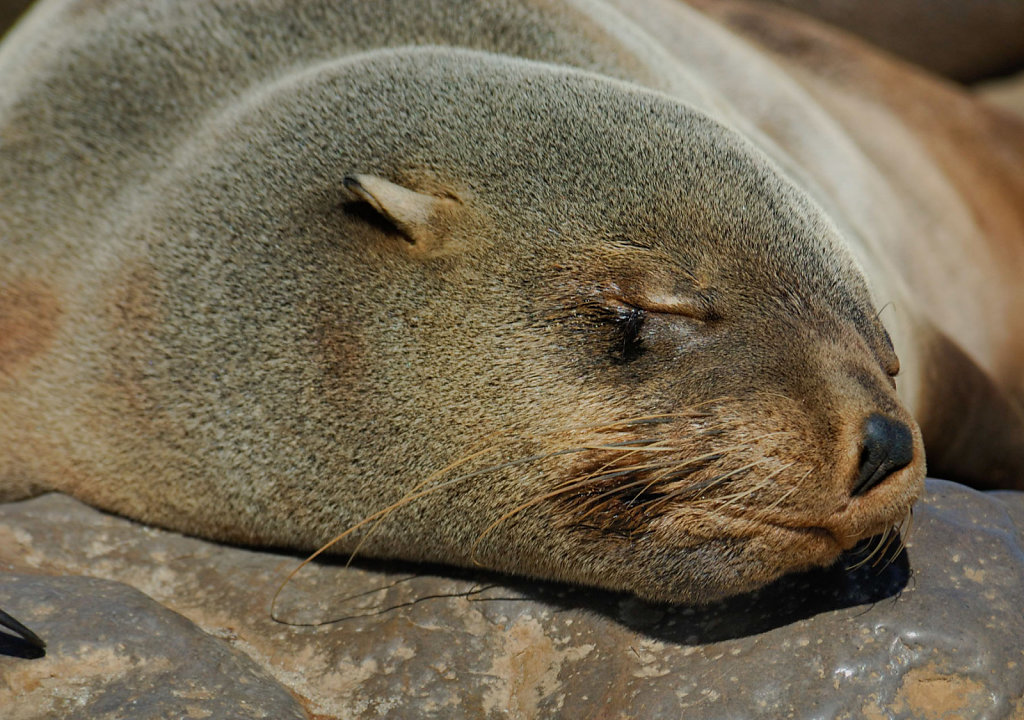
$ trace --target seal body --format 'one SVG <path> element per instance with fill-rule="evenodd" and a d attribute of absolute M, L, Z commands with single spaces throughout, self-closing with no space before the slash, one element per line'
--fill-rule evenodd
<path fill-rule="evenodd" d="M 766 0 L 772 3 L 802 12 L 864 38 L 876 46 L 934 72 L 964 83 L 973 83 L 985 78 L 1009 74 L 1024 65 L 1024 35 L 1019 31 L 1024 24 L 1024 7 L 1017 3 L 982 0 L 966 3 L 947 0 L 869 0 L 857 3 L 838 2 L 834 0 Z M 913 26 L 914 32 L 905 31 Z"/>
<path fill-rule="evenodd" d="M 1015 188 L 997 177 L 967 201 L 941 171 L 926 189 L 914 171 L 941 169 L 943 145 L 906 147 L 907 167 L 889 168 L 888 147 L 862 147 L 854 109 L 886 133 L 913 130 L 898 111 L 852 87 L 829 93 L 752 43 L 687 7 L 657 0 L 619 8 L 594 2 L 312 2 L 42 3 L 0 47 L 0 490 L 7 499 L 54 489 L 140 520 L 220 540 L 313 549 L 348 529 L 336 551 L 463 564 L 625 590 L 663 601 L 704 601 L 757 586 L 789 571 L 832 562 L 840 552 L 901 522 L 920 490 L 925 467 L 920 421 L 949 459 L 950 472 L 979 482 L 1022 477 L 1021 439 L 1011 310 L 1020 306 L 1021 226 L 999 203 Z M 963 429 L 954 421 L 973 411 L 996 422 Z M 924 103 L 948 93 L 917 77 Z M 1010 127 L 1004 142 L 1019 150 L 1020 129 Z"/>

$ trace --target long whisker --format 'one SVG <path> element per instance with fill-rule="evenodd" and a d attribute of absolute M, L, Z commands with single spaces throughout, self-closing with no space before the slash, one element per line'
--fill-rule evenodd
<path fill-rule="evenodd" d="M 707 480 L 682 486 L 667 493 L 653 503 L 657 507 L 680 497 L 691 496 L 696 493 L 702 493 L 724 484 L 727 480 L 744 473 L 762 464 L 765 459 L 760 459 L 727 472 L 717 475 Z"/>
<path fill-rule="evenodd" d="M 436 471 L 415 486 L 399 500 L 365 518 L 334 537 L 311 554 L 289 573 L 276 590 L 271 601 L 271 617 L 276 619 L 276 604 L 283 589 L 300 570 L 336 544 L 369 523 L 374 523 L 350 555 L 347 564 L 351 563 L 367 538 L 373 533 L 386 516 L 399 508 L 428 494 L 447 487 L 457 482 L 501 469 L 533 462 L 557 455 L 596 449 L 617 450 L 630 450 L 637 446 L 628 442 L 584 447 L 579 446 L 537 454 L 492 466 L 456 477 L 427 489 L 423 488 L 452 470 L 498 449 L 501 445 L 480 446 L 503 435 L 516 439 L 533 436 L 529 433 L 518 435 L 508 430 L 500 430 L 489 434 L 473 444 L 470 449 L 481 448 L 462 456 L 448 465 Z M 700 414 L 687 411 L 629 418 L 613 422 L 564 428 L 561 432 L 574 433 L 588 430 L 595 431 L 609 431 L 634 425 L 669 423 L 678 418 L 693 417 Z"/>
<path fill-rule="evenodd" d="M 846 569 L 849 571 L 855 570 L 864 566 L 877 556 L 882 549 L 892 530 L 891 526 L 882 532 L 877 542 L 873 543 L 873 548 L 859 561 Z"/>
<path fill-rule="evenodd" d="M 911 531 L 913 530 L 913 510 L 911 509 L 907 515 L 901 520 L 896 530 L 897 535 L 899 539 L 897 546 L 888 558 L 880 570 L 884 570 L 897 560 L 906 548 L 907 540 Z"/>
<path fill-rule="evenodd" d="M 749 488 L 740 492 L 718 498 L 715 499 L 720 502 L 719 509 L 727 509 L 736 505 L 741 501 L 759 492 L 770 485 L 772 480 L 795 465 L 794 461 L 776 469 L 759 480 Z M 790 487 L 780 498 L 776 499 L 770 507 L 774 508 L 780 501 L 785 499 L 797 489 L 799 484 Z"/>
<path fill-rule="evenodd" d="M 431 474 L 396 501 L 351 526 L 331 539 L 307 557 L 284 578 L 271 599 L 270 616 L 277 621 L 276 604 L 283 589 L 301 569 L 338 543 L 364 527 L 371 525 L 348 558 L 347 565 L 352 562 L 363 545 L 388 515 L 400 508 L 425 496 L 469 479 L 511 467 L 519 466 L 558 456 L 591 451 L 622 452 L 624 457 L 640 452 L 664 453 L 679 451 L 663 439 L 638 439 L 615 442 L 565 446 L 489 466 L 453 477 L 440 483 L 435 482 L 457 468 L 518 441 L 544 439 L 539 433 L 519 432 L 503 429 L 489 434 L 477 441 L 470 447 L 471 451 Z M 702 402 L 684 411 L 645 415 L 608 422 L 567 427 L 560 429 L 557 433 L 575 435 L 584 432 L 613 432 L 634 426 L 666 424 L 680 419 L 710 417 L 709 413 L 700 409 L 704 406 L 727 401 L 728 397 Z M 580 483 L 570 482 L 540 498 L 536 502 L 574 490 Z M 488 527 L 474 545 L 474 552 L 480 541 L 495 525 L 534 503 L 533 500 Z M 546 437 L 549 441 L 556 433 L 550 433 Z M 492 443 L 497 438 L 503 442 Z"/>
<path fill-rule="evenodd" d="M 415 486 L 399 500 L 356 523 L 334 537 L 307 557 L 287 575 L 277 588 L 271 600 L 270 613 L 272 619 L 277 620 L 276 604 L 283 589 L 299 571 L 334 545 L 367 524 L 383 518 L 398 508 L 423 496 L 463 478 L 459 477 L 423 491 L 424 486 L 453 469 L 489 452 L 495 446 L 489 446 L 463 456 L 450 464 L 433 473 Z M 503 432 L 499 431 L 482 438 L 470 448 L 477 447 Z M 355 556 L 355 550 L 348 559 L 347 566 L 351 563 Z"/>
<path fill-rule="evenodd" d="M 759 515 L 770 515 L 775 509 L 788 500 L 799 491 L 807 477 L 811 474 L 812 470 L 808 469 L 790 488 L 768 506 L 759 512 Z"/>
<path fill-rule="evenodd" d="M 713 461 L 745 446 L 736 446 L 717 450 L 716 452 L 693 458 L 669 466 L 664 472 L 658 473 L 653 477 L 629 483 L 587 499 L 587 504 L 594 506 L 580 518 L 584 519 L 597 510 L 599 500 L 609 496 L 620 494 L 623 490 L 642 485 L 634 498 L 634 502 L 656 485 L 673 476 L 675 470 L 689 469 L 683 476 L 692 473 L 692 467 L 702 462 Z M 647 507 L 652 511 L 670 501 L 679 497 L 715 487 L 738 474 L 745 472 L 764 463 L 764 458 L 742 467 L 703 482 L 683 486 L 654 500 L 649 501 Z M 777 432 L 761 435 L 751 442 L 758 442 L 764 439 L 782 433 Z M 625 469 L 617 474 L 627 475 L 633 469 Z M 752 488 L 751 493 L 764 486 L 759 484 Z M 599 478 L 614 477 L 614 473 Z M 655 465 L 644 470 L 657 469 Z M 768 479 L 775 475 L 771 474 Z"/>
<path fill-rule="evenodd" d="M 584 488 L 593 482 L 591 478 L 587 477 L 569 484 L 563 485 L 547 493 L 537 496 L 507 512 L 487 526 L 476 539 L 471 549 L 471 557 L 476 564 L 476 550 L 480 543 L 499 525 L 508 519 L 533 506 L 547 500 L 567 494 L 577 489 Z"/>
<path fill-rule="evenodd" d="M 668 448 L 655 447 L 660 441 L 635 440 L 599 445 L 575 445 L 564 447 L 493 465 L 459 476 L 434 489 L 446 487 L 453 482 L 468 479 L 511 467 L 519 466 L 558 456 L 597 450 L 612 451 L 621 451 L 628 454 L 649 449 L 654 452 L 672 449 Z M 500 446 L 491 446 L 465 456 L 436 472 L 414 487 L 410 493 L 414 493 L 434 479 L 443 475 L 458 466 L 483 455 L 492 450 L 496 450 Z M 392 511 L 412 500 L 424 496 L 418 493 L 414 496 L 408 495 L 393 505 L 377 513 L 377 521 L 360 541 L 349 558 L 349 564 L 363 544 L 388 514 Z M 621 421 L 617 423 L 589 427 L 593 429 L 606 429 L 628 423 L 632 425 L 633 421 Z M 508 434 L 499 431 L 476 443 L 473 447 L 499 434 Z M 638 421 L 647 424 L 653 419 L 645 416 Z M 333 544 L 345 536 L 341 535 L 328 544 Z M 521 437 L 517 435 L 512 437 L 517 440 Z M 349 531 L 356 529 L 358 525 L 349 529 Z"/>
<path fill-rule="evenodd" d="M 889 548 L 894 545 L 899 546 L 899 530 L 898 526 L 894 526 L 889 530 L 884 543 L 880 543 L 881 545 L 878 556 L 872 564 L 872 567 L 878 567 L 880 563 L 884 563 L 879 570 L 883 569 L 888 565 L 890 561 L 888 553 Z"/>
<path fill-rule="evenodd" d="M 649 478 L 643 478 L 623 484 L 592 497 L 586 499 L 586 505 L 596 505 L 600 500 L 610 496 L 619 495 L 624 491 L 636 487 L 640 488 L 635 496 L 634 501 L 648 491 L 651 487 L 669 477 L 682 468 L 695 466 L 703 462 L 719 458 L 723 453 L 736 448 L 727 449 L 685 460 L 660 463 L 651 463 L 619 469 L 615 472 L 588 476 L 581 481 L 585 483 L 600 481 L 619 476 L 633 474 L 639 471 L 660 470 L 666 471 Z M 597 509 L 592 508 L 579 518 L 584 519 Z M 658 501 L 651 501 L 652 505 Z"/>

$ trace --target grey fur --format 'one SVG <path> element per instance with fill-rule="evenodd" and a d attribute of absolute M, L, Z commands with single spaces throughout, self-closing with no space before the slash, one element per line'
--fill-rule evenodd
<path fill-rule="evenodd" d="M 228 541 L 311 548 L 396 502 L 488 437 L 494 452 L 437 478 L 469 476 L 410 503 L 334 547 L 376 555 L 467 564 L 622 589 L 665 600 L 703 600 L 754 586 L 789 570 L 829 561 L 856 539 L 900 521 L 919 489 L 925 466 L 915 426 L 916 461 L 869 501 L 849 500 L 860 422 L 875 410 L 912 422 L 887 380 L 894 360 L 863 273 L 836 225 L 769 155 L 782 156 L 757 133 L 741 136 L 704 87 L 671 53 L 609 7 L 590 2 L 140 2 L 43 2 L 0 49 L 0 282 L 5 283 L 12 350 L 0 351 L 0 496 L 12 498 L 52 487 L 144 521 Z M 681 419 L 671 432 L 680 462 L 716 447 L 743 446 L 706 472 L 710 478 L 762 461 L 759 496 L 736 517 L 687 518 L 695 509 L 669 507 L 621 527 L 620 519 L 587 520 L 556 501 L 532 503 L 578 471 L 582 450 L 523 463 L 572 427 L 576 446 L 653 437 L 656 427 L 579 430 L 641 416 L 694 412 L 710 403 L 715 417 Z M 613 324 L 586 317 L 594 304 L 664 293 L 713 297 L 715 322 L 653 312 L 644 332 L 648 350 L 638 363 L 612 363 Z M 359 202 L 344 178 L 378 177 L 420 194 L 425 222 Z M 777 524 L 820 527 L 828 546 L 782 548 Z M 18 322 L 33 314 L 53 324 L 50 335 Z"/>

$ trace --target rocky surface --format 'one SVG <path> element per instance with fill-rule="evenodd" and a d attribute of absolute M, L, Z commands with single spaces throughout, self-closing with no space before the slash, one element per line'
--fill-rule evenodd
<path fill-rule="evenodd" d="M 16 610 L 21 621 L 44 630 L 49 644 L 42 659 L 7 636 L 0 640 L 0 714 L 7 720 L 104 720 L 118 718 L 245 718 L 300 719 L 307 716 L 294 698 L 251 659 L 135 589 L 121 583 L 86 577 L 54 577 L 6 574 L 0 577 L 0 604 Z"/>
<path fill-rule="evenodd" d="M 6 718 L 302 717 L 291 695 L 315 718 L 641 718 L 695 716 L 706 718 L 1024 718 L 1024 494 L 978 493 L 950 483 L 929 480 L 927 499 L 918 506 L 907 551 L 885 567 L 868 563 L 849 573 L 840 568 L 785 580 L 767 590 L 707 609 L 653 607 L 630 597 L 444 569 L 376 563 L 326 563 L 306 567 L 280 596 L 278 623 L 267 612 L 274 590 L 299 560 L 295 556 L 220 546 L 110 517 L 57 494 L 0 507 L 0 571 L 0 606 L 38 632 L 49 644 L 44 657 L 32 659 L 10 637 L 0 642 L 0 704 Z"/>

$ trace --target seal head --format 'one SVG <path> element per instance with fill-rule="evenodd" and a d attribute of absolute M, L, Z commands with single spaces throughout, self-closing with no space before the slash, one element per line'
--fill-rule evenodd
<path fill-rule="evenodd" d="M 586 72 L 478 52 L 420 48 L 370 52 L 288 76 L 216 117 L 185 147 L 123 228 L 127 256 L 150 276 L 146 314 L 120 308 L 110 319 L 120 330 L 97 340 L 132 387 L 121 395 L 125 420 L 104 426 L 115 461 L 95 471 L 105 482 L 75 489 L 94 502 L 166 526 L 235 541 L 314 547 L 368 517 L 382 517 L 337 543 L 337 551 L 464 564 L 631 591 L 661 601 L 703 601 L 755 587 L 789 571 L 831 563 L 841 551 L 902 521 L 921 488 L 924 469 L 920 433 L 893 390 L 898 363 L 859 270 L 822 212 L 756 148 L 728 127 L 664 95 Z M 202 497 L 203 503 L 177 501 L 137 471 L 155 462 L 178 497 Z"/>

